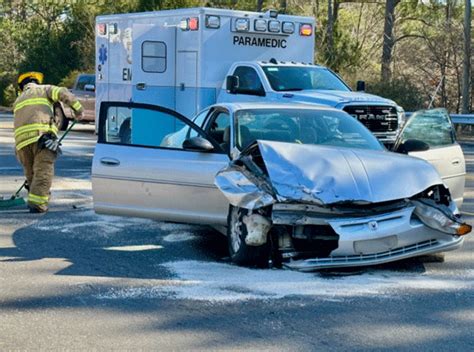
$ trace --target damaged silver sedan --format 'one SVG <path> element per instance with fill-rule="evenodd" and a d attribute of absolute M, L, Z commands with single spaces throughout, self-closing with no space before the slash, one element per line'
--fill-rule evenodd
<path fill-rule="evenodd" d="M 331 108 L 302 105 L 240 103 L 215 105 L 198 114 L 192 121 L 168 109 L 144 104 L 126 103 L 104 103 L 101 108 L 99 138 L 94 157 L 92 178 L 95 210 L 100 213 L 148 217 L 161 220 L 208 224 L 227 234 L 231 259 L 239 265 L 266 266 L 270 260 L 275 264 L 302 270 L 379 264 L 416 256 L 446 251 L 458 248 L 472 228 L 461 221 L 458 208 L 462 204 L 465 172 L 464 158 L 455 138 L 449 115 L 443 110 L 422 111 L 413 115 L 406 124 L 393 152 L 387 151 L 365 127 L 345 112 Z M 118 115 L 127 115 L 132 128 L 130 141 L 124 144 L 108 132 L 108 121 L 115 121 Z"/>

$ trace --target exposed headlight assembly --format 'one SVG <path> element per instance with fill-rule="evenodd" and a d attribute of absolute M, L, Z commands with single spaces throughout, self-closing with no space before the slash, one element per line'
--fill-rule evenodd
<path fill-rule="evenodd" d="M 466 223 L 461 222 L 452 212 L 449 208 L 443 205 L 440 205 L 429 199 L 424 199 L 422 200 L 412 200 L 412 202 L 415 206 L 414 214 L 427 226 L 431 228 L 448 234 L 461 236 L 470 233 L 472 229 L 472 227 Z"/>

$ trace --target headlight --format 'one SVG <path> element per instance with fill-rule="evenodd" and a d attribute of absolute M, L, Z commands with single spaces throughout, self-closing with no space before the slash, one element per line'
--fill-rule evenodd
<path fill-rule="evenodd" d="M 426 199 L 427 200 L 411 201 L 415 206 L 414 214 L 427 226 L 434 229 L 448 234 L 461 236 L 469 233 L 473 229 L 470 225 L 463 223 L 456 217 L 454 215 L 448 207 L 437 204 L 433 201 Z"/>

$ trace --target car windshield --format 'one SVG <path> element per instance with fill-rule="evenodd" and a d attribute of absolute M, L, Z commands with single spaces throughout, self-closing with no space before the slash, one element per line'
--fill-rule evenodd
<path fill-rule="evenodd" d="M 328 69 L 321 67 L 299 67 L 277 66 L 262 66 L 263 69 L 271 85 L 273 90 L 278 91 L 320 90 L 327 90 L 350 91 L 350 90 L 341 79 Z"/>
<path fill-rule="evenodd" d="M 311 109 L 270 109 L 255 109 L 241 110 L 235 113 L 236 125 L 236 146 L 242 150 L 258 139 L 303 144 L 325 145 L 376 150 L 384 149 L 378 140 L 359 122 L 343 111 Z"/>

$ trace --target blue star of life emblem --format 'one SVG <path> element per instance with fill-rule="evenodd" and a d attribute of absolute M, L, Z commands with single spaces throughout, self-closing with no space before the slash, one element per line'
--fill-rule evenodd
<path fill-rule="evenodd" d="M 101 45 L 100 49 L 99 47 L 99 61 L 103 66 L 107 60 L 107 49 L 104 45 Z"/>

